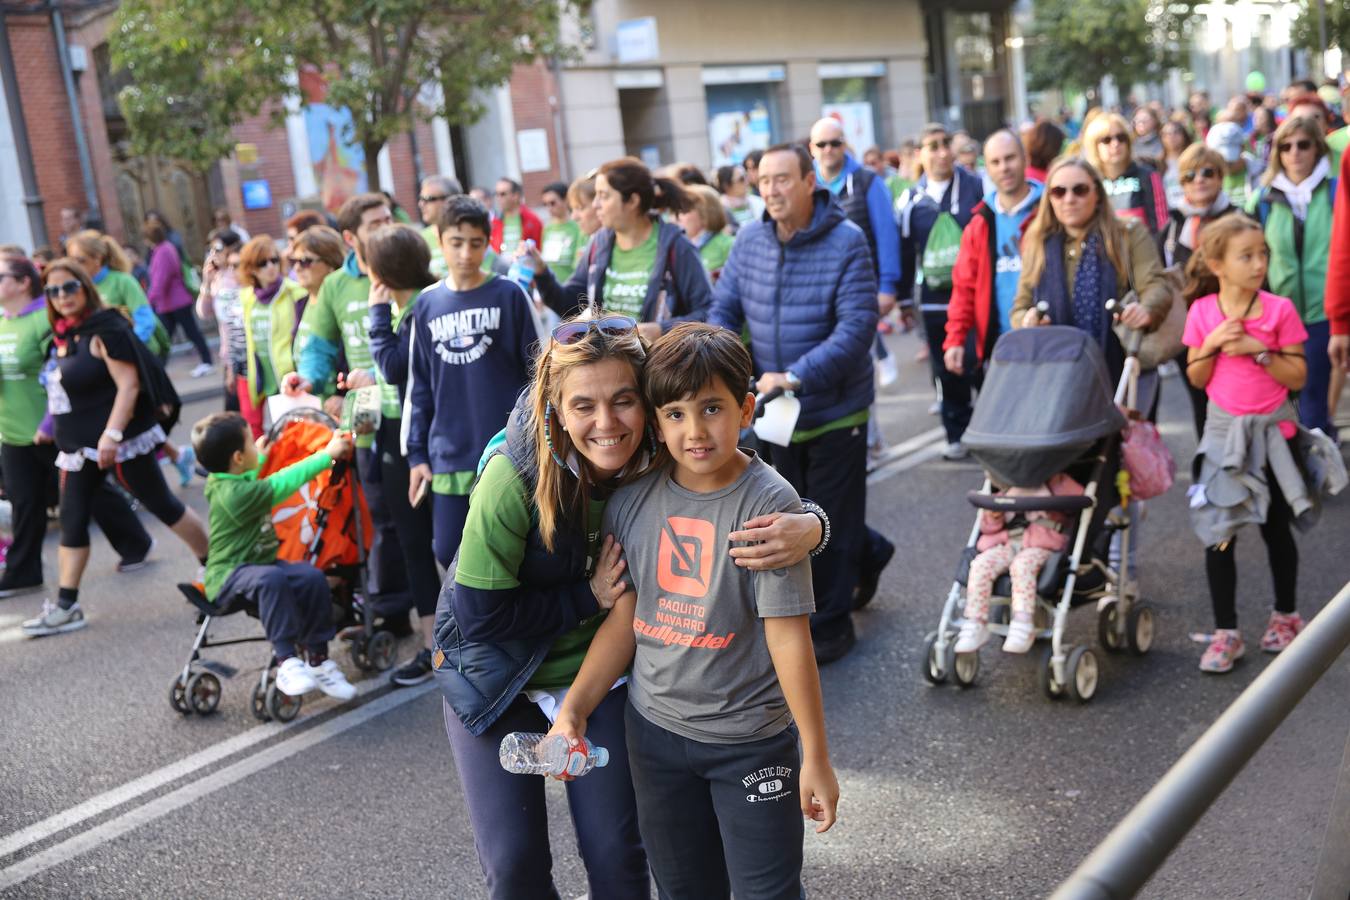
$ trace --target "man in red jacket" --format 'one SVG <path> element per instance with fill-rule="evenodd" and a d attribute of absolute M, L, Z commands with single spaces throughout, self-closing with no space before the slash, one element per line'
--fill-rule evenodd
<path fill-rule="evenodd" d="M 1350 180 L 1350 152 L 1342 155 L 1340 172 L 1333 209 L 1333 223 L 1324 301 L 1325 311 L 1330 323 L 1331 336 L 1329 346 L 1329 354 L 1334 365 L 1345 371 L 1350 371 Z"/>
<path fill-rule="evenodd" d="M 963 233 L 958 254 L 952 273 L 953 286 L 946 323 L 946 335 L 943 346 L 946 369 L 958 374 L 964 371 L 970 332 L 975 329 L 974 351 L 978 360 L 986 359 L 998 335 L 1012 329 L 1009 319 L 1021 270 L 1020 245 L 1025 228 L 1035 213 L 1044 186 L 1026 178 L 1026 154 L 1019 138 L 1009 130 L 996 131 L 985 143 L 984 156 L 987 172 L 995 187 L 976 208 Z"/>
<path fill-rule="evenodd" d="M 542 244 L 542 222 L 533 212 L 523 205 L 523 186 L 510 178 L 501 178 L 495 187 L 495 201 L 500 215 L 492 220 L 490 242 L 493 250 L 498 253 L 514 254 L 518 245 L 524 240 L 532 239 L 538 247 Z"/>

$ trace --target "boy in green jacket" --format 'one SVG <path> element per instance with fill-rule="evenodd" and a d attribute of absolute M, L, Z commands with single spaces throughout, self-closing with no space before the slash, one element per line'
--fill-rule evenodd
<path fill-rule="evenodd" d="M 255 605 L 279 663 L 275 684 L 282 693 L 296 697 L 318 687 L 326 694 L 344 700 L 355 697 L 355 690 L 336 663 L 327 657 L 327 642 L 335 635 L 331 610 L 331 593 L 324 573 L 310 564 L 277 560 L 279 541 L 271 520 L 272 507 L 339 460 L 349 458 L 353 450 L 349 436 L 336 431 L 326 448 L 265 478 L 258 478 L 263 460 L 246 421 L 237 413 L 215 413 L 194 424 L 191 437 L 199 462 L 210 472 L 204 492 L 209 505 L 209 546 L 205 579 L 206 597 L 212 602 L 241 594 Z M 301 646 L 308 653 L 308 665 L 298 656 Z"/>

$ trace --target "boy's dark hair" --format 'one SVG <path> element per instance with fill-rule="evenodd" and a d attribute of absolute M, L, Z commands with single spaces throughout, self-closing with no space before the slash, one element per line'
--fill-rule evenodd
<path fill-rule="evenodd" d="M 541 192 L 541 196 L 551 193 L 556 195 L 565 202 L 569 185 L 563 182 L 559 181 L 546 185 Z"/>
<path fill-rule="evenodd" d="M 249 430 L 248 423 L 240 414 L 231 412 L 219 412 L 207 416 L 194 424 L 191 433 L 191 442 L 199 462 L 208 472 L 216 473 L 228 472 L 233 453 L 243 451 Z"/>
<path fill-rule="evenodd" d="M 437 280 L 429 271 L 431 257 L 427 242 L 417 230 L 405 224 L 396 223 L 378 228 L 366 241 L 366 263 L 369 270 L 378 280 L 393 290 L 421 290 Z"/>
<path fill-rule="evenodd" d="M 338 231 L 356 233 L 361 225 L 363 215 L 368 210 L 383 206 L 388 207 L 390 202 L 382 193 L 370 192 L 353 196 L 343 203 L 337 214 Z"/>
<path fill-rule="evenodd" d="M 461 225 L 467 225 L 477 228 L 486 236 L 490 237 L 491 233 L 490 214 L 484 205 L 468 195 L 457 195 L 449 199 L 437 223 L 438 234 Z"/>
<path fill-rule="evenodd" d="M 718 379 L 740 400 L 748 393 L 752 370 L 751 356 L 737 334 L 723 327 L 687 321 L 674 327 L 651 346 L 642 375 L 644 392 L 654 408 L 684 399 Z"/>

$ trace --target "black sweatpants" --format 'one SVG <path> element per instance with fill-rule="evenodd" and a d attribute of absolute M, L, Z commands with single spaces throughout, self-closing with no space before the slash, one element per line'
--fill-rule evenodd
<path fill-rule="evenodd" d="M 434 616 L 440 589 L 440 578 L 432 548 L 433 523 L 432 504 L 430 497 L 414 510 L 408 501 L 409 468 L 406 460 L 399 451 L 400 419 L 385 419 L 381 421 L 379 438 L 380 454 L 381 489 L 400 547 L 414 606 L 419 616 Z"/>
<path fill-rule="evenodd" d="M 941 418 L 948 442 L 953 443 L 960 440 L 970 421 L 973 411 L 972 398 L 982 379 L 982 369 L 975 352 L 975 333 L 973 328 L 966 341 L 965 356 L 966 362 L 964 374 L 958 375 L 949 371 L 945 366 L 942 347 L 945 338 L 946 310 L 924 310 L 922 314 L 925 333 L 930 352 L 929 357 L 931 371 L 942 387 Z"/>
<path fill-rule="evenodd" d="M 258 605 L 258 616 L 279 660 L 296 655 L 297 646 L 328 656 L 328 643 L 333 637 L 333 597 L 323 573 L 309 564 L 279 560 L 269 565 L 238 566 L 220 588 L 220 597 L 241 596 Z"/>
<path fill-rule="evenodd" d="M 796 728 L 791 726 L 773 737 L 741 745 L 697 742 L 650 723 L 630 705 L 625 710 L 627 744 L 641 831 L 660 897 L 666 900 L 720 900 L 734 894 L 737 900 L 796 900 L 805 896 L 801 881 L 804 824 L 799 795 L 800 755 Z"/>
<path fill-rule="evenodd" d="M 0 444 L 0 466 L 4 473 L 5 490 L 12 504 L 13 543 L 8 552 L 4 583 L 11 586 L 28 586 L 43 583 L 41 551 L 47 528 L 48 491 L 55 472 L 56 449 L 52 444 L 24 446 Z M 90 514 L 120 557 L 134 559 L 145 556 L 152 539 L 124 498 L 105 481 L 90 502 Z"/>
<path fill-rule="evenodd" d="M 105 481 L 110 474 L 149 511 L 167 526 L 176 525 L 186 512 L 185 505 L 169 490 L 154 453 L 148 453 L 116 464 L 107 470 L 100 469 L 95 461 L 86 459 L 80 470 L 61 472 L 61 497 L 60 506 L 61 546 L 72 548 L 89 547 L 89 525 L 95 503 L 101 492 L 111 490 Z"/>
<path fill-rule="evenodd" d="M 193 345 L 203 362 L 209 365 L 212 361 L 209 348 L 196 320 L 192 305 L 190 304 L 176 310 L 158 315 L 171 340 L 180 328 Z"/>
<path fill-rule="evenodd" d="M 1275 595 L 1274 609 L 1287 615 L 1296 611 L 1296 594 L 1298 551 L 1292 532 L 1293 514 L 1268 467 L 1265 473 L 1271 494 L 1266 520 L 1259 529 L 1267 548 Z M 1207 547 L 1205 553 L 1206 572 L 1215 620 L 1215 627 L 1221 629 L 1237 629 L 1236 601 L 1237 575 L 1235 552 L 1237 540 L 1235 536 L 1223 548 Z"/>
<path fill-rule="evenodd" d="M 866 468 L 867 438 L 865 424 L 828 432 L 809 441 L 785 447 L 767 444 L 770 462 L 801 496 L 810 498 L 824 509 L 831 522 L 831 539 L 825 550 L 811 559 L 816 611 L 811 617 L 812 633 L 820 640 L 830 639 L 847 629 L 866 538 Z"/>

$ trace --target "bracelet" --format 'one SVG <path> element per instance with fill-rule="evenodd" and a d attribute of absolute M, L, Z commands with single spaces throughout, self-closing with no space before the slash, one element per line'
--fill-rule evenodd
<path fill-rule="evenodd" d="M 119 443 L 123 441 L 124 437 L 124 431 L 109 427 L 104 429 L 103 434 L 113 439 L 114 441 Z"/>
<path fill-rule="evenodd" d="M 801 499 L 803 512 L 807 512 L 817 516 L 820 520 L 822 525 L 822 536 L 818 544 L 809 552 L 809 556 L 814 557 L 820 555 L 828 546 L 831 536 L 831 524 L 828 516 L 820 505 L 808 499 Z"/>

